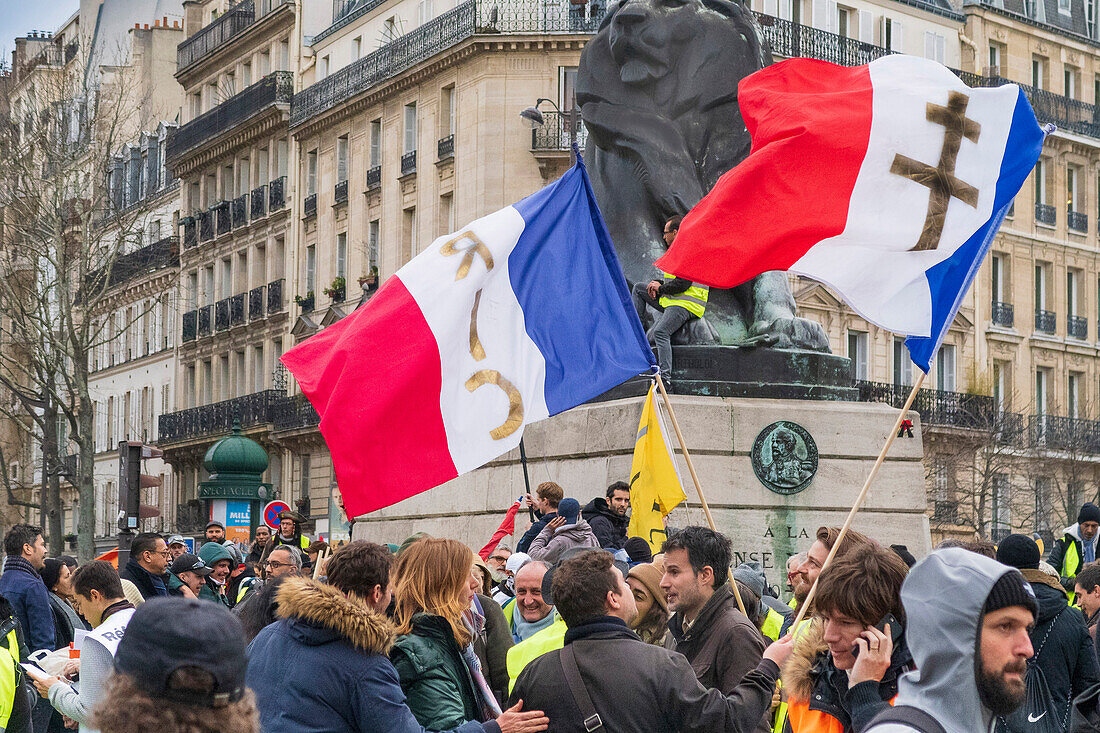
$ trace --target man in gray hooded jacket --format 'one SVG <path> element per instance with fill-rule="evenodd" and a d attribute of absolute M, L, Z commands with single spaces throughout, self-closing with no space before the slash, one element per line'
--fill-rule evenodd
<path fill-rule="evenodd" d="M 1027 630 L 1033 624 L 1037 610 L 1036 598 L 1019 571 L 967 550 L 952 548 L 933 552 L 911 570 L 902 587 L 901 596 L 908 620 L 906 639 L 918 669 L 901 677 L 895 707 L 878 715 L 864 733 L 934 733 L 936 722 L 947 733 L 986 733 L 993 730 L 996 716 L 1012 713 L 1024 702 L 1026 661 L 1034 654 Z M 915 708 L 927 716 L 926 722 L 907 716 L 902 706 Z"/>

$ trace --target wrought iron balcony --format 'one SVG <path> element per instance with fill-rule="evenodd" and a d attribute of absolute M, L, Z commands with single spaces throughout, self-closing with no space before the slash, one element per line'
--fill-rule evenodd
<path fill-rule="evenodd" d="M 348 197 L 348 181 L 344 180 L 336 184 L 334 188 L 334 205 L 346 204 Z"/>
<path fill-rule="evenodd" d="M 569 151 L 571 138 L 569 130 L 570 116 L 555 111 L 543 112 L 545 124 L 532 129 L 532 141 L 531 150 L 536 151 Z M 577 141 L 579 148 L 583 151 L 587 142 L 588 131 L 577 115 Z"/>
<path fill-rule="evenodd" d="M 229 298 L 229 321 L 231 327 L 245 324 L 245 304 L 246 294 L 240 293 Z"/>
<path fill-rule="evenodd" d="M 1067 335 L 1078 340 L 1087 340 L 1088 336 L 1088 318 L 1074 315 L 1069 315 L 1067 318 Z"/>
<path fill-rule="evenodd" d="M 213 305 L 207 305 L 199 308 L 197 312 L 198 316 L 197 320 L 198 322 L 197 331 L 199 336 L 203 336 L 210 335 L 212 331 L 213 309 Z"/>
<path fill-rule="evenodd" d="M 215 322 L 215 331 L 221 331 L 226 330 L 230 327 L 229 310 L 229 297 L 216 302 L 214 306 Z"/>
<path fill-rule="evenodd" d="M 202 145 L 210 144 L 224 133 L 237 128 L 248 120 L 274 105 L 289 104 L 293 96 L 293 74 L 287 71 L 275 71 L 209 111 L 180 127 L 169 143 L 167 153 L 168 164 L 172 165 L 186 153 Z"/>
<path fill-rule="evenodd" d="M 933 514 L 930 520 L 936 524 L 946 524 L 953 525 L 959 523 L 959 502 L 955 501 L 935 501 L 933 505 Z"/>
<path fill-rule="evenodd" d="M 216 228 L 216 235 L 220 236 L 227 233 L 232 229 L 229 202 L 223 201 L 214 206 L 212 210 L 215 214 Z"/>
<path fill-rule="evenodd" d="M 255 22 L 254 0 L 243 0 L 228 10 L 209 24 L 178 45 L 177 50 L 177 73 L 200 60 L 230 41 L 234 37 L 240 34 Z"/>
<path fill-rule="evenodd" d="M 248 194 L 243 194 L 232 201 L 231 205 L 232 223 L 232 227 L 236 229 L 247 226 L 248 222 Z"/>
<path fill-rule="evenodd" d="M 183 248 L 186 249 L 198 245 L 198 225 L 195 217 L 185 217 L 181 219 L 181 224 L 183 228 Z"/>
<path fill-rule="evenodd" d="M 319 415 L 305 396 L 300 394 L 284 399 L 275 405 L 272 412 L 273 430 L 278 431 L 312 427 L 319 424 Z"/>
<path fill-rule="evenodd" d="M 203 211 L 198 213 L 199 227 L 199 240 L 203 242 L 214 239 L 214 216 L 212 210 Z"/>
<path fill-rule="evenodd" d="M 857 66 L 867 64 L 876 59 L 893 53 L 889 49 L 764 14 L 754 12 L 764 36 L 768 40 L 773 54 L 785 57 L 805 57 L 823 60 L 846 66 Z"/>
<path fill-rule="evenodd" d="M 923 424 L 989 430 L 997 427 L 1005 414 L 997 410 L 993 397 L 948 391 L 922 389 L 918 393 L 911 409 L 920 414 Z M 886 403 L 898 408 L 903 407 L 911 388 L 907 386 L 864 381 L 856 381 L 860 401 Z"/>
<path fill-rule="evenodd" d="M 303 204 L 303 218 L 310 218 L 316 216 L 317 210 L 317 194 L 315 193 L 305 197 Z"/>
<path fill-rule="evenodd" d="M 270 213 L 272 213 L 285 207 L 285 192 L 286 176 L 282 176 L 271 181 L 268 187 L 268 205 Z"/>
<path fill-rule="evenodd" d="M 187 342 L 195 340 L 197 333 L 197 311 L 194 310 L 183 314 L 182 319 L 182 329 L 181 338 L 183 342 Z"/>
<path fill-rule="evenodd" d="M 1043 204 L 1035 204 L 1035 218 L 1037 223 L 1053 226 L 1056 224 L 1056 210 L 1054 206 Z"/>
<path fill-rule="evenodd" d="M 381 183 L 381 165 L 368 169 L 366 173 L 366 190 L 369 191 L 380 187 Z"/>
<path fill-rule="evenodd" d="M 416 172 L 416 151 L 415 150 L 402 154 L 400 168 L 402 176 L 413 174 Z"/>
<path fill-rule="evenodd" d="M 179 266 L 179 241 L 177 237 L 167 237 L 117 257 L 104 284 L 102 280 L 102 270 L 91 273 L 88 277 L 89 286 L 96 289 L 104 287 L 113 288 L 144 274 L 168 267 Z"/>
<path fill-rule="evenodd" d="M 992 304 L 992 321 L 994 325 L 1005 327 L 1012 327 L 1014 323 L 1014 309 L 1012 304 L 994 301 Z"/>
<path fill-rule="evenodd" d="M 1087 233 L 1088 229 L 1088 214 L 1072 210 L 1067 210 L 1067 225 L 1070 230 L 1082 233 Z"/>
<path fill-rule="evenodd" d="M 1077 454 L 1100 454 L 1100 421 L 1047 415 L 1031 415 L 1029 419 L 1029 438 L 1031 446 Z"/>
<path fill-rule="evenodd" d="M 271 282 L 267 286 L 267 311 L 269 315 L 281 312 L 284 306 L 283 299 L 283 293 L 284 279 L 279 279 Z"/>
<path fill-rule="evenodd" d="M 443 160 L 454 157 L 454 135 L 453 133 L 438 140 L 437 145 L 437 159 L 442 161 Z"/>
<path fill-rule="evenodd" d="M 307 295 L 296 298 L 296 302 L 298 303 L 303 314 L 309 313 L 313 311 L 315 307 L 315 297 L 311 290 Z"/>
<path fill-rule="evenodd" d="M 266 184 L 253 189 L 250 196 L 250 216 L 253 221 L 266 216 L 267 194 L 267 185 Z"/>
<path fill-rule="evenodd" d="M 264 318 L 264 298 L 265 286 L 260 286 L 250 290 L 248 294 L 248 314 L 249 320 L 258 320 Z"/>
<path fill-rule="evenodd" d="M 273 406 L 288 399 L 283 392 L 278 390 L 265 390 L 259 392 L 212 404 L 161 415 L 159 419 L 159 444 L 178 442 L 190 439 L 227 434 L 237 419 L 244 428 L 270 423 Z"/>
<path fill-rule="evenodd" d="M 1051 311 L 1038 309 L 1035 313 L 1035 330 L 1041 332 L 1049 334 L 1053 334 L 1056 329 L 1056 314 Z"/>

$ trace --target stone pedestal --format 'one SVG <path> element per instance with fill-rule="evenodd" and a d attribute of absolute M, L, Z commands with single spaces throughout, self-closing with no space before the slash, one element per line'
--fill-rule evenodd
<path fill-rule="evenodd" d="M 675 395 L 671 398 L 718 528 L 732 538 L 737 561 L 758 560 L 766 567 L 770 584 L 783 583 L 787 556 L 808 549 L 820 525 L 841 525 L 897 417 L 897 410 L 883 404 L 805 400 L 783 400 Z M 584 505 L 615 480 L 628 480 L 642 399 L 628 398 L 588 404 L 527 428 L 525 442 L 532 491 L 541 481 L 553 480 Z M 354 538 L 397 543 L 415 531 L 456 538 L 478 550 L 497 528 L 509 503 L 525 492 L 518 450 L 483 468 L 393 506 L 360 518 L 354 526 Z M 897 438 L 853 527 L 887 544 L 902 543 L 919 558 L 930 550 L 921 426 L 917 413 L 910 413 L 913 437 Z M 772 424 L 782 421 L 801 427 L 816 446 L 817 469 L 803 490 L 788 495 L 769 489 L 753 469 L 753 448 L 763 432 L 757 463 L 771 464 Z M 677 448 L 677 462 L 688 501 L 669 516 L 670 527 L 707 523 L 689 474 Z M 798 436 L 799 458 L 795 473 L 808 471 L 806 441 Z M 530 524 L 524 511 L 517 516 L 515 541 Z M 788 425 L 787 432 L 800 436 L 804 433 Z M 676 439 L 669 423 L 669 440 Z M 767 465 L 760 469 L 767 479 Z"/>

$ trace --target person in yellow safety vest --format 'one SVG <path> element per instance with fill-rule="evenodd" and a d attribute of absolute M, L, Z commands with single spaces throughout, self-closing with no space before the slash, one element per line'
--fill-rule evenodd
<path fill-rule="evenodd" d="M 30 731 L 31 723 L 31 696 L 24 679 L 24 673 L 19 664 L 22 654 L 22 646 L 19 625 L 7 600 L 0 597 L 0 733 L 7 731 L 17 732 Z"/>
<path fill-rule="evenodd" d="M 1077 518 L 1077 523 L 1066 528 L 1063 532 L 1063 536 L 1054 543 L 1048 562 L 1059 573 L 1061 585 L 1067 592 L 1070 605 L 1074 603 L 1075 578 L 1081 567 L 1097 559 L 1097 543 L 1100 533 L 1100 507 L 1090 502 L 1082 505 Z"/>
<path fill-rule="evenodd" d="M 646 305 L 651 306 L 661 313 L 647 333 L 647 337 L 653 340 L 657 350 L 658 363 L 666 382 L 671 373 L 672 363 L 671 337 L 688 322 L 704 316 L 710 288 L 667 273 L 662 273 L 665 281 L 653 280 L 648 283 L 635 283 L 632 292 L 632 299 L 640 319 L 645 323 Z M 676 216 L 666 221 L 663 237 L 666 245 L 671 246 L 679 229 L 682 217 Z"/>
<path fill-rule="evenodd" d="M 511 647 L 507 654 L 507 669 L 509 677 L 509 693 L 510 695 L 519 675 L 530 662 L 548 652 L 564 647 L 564 637 L 568 629 L 564 620 L 554 611 L 554 622 L 548 627 L 543 629 L 524 641 Z"/>

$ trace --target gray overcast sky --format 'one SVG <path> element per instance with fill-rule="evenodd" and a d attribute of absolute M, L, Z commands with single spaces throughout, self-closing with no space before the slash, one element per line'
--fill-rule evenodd
<path fill-rule="evenodd" d="M 31 30 L 54 31 L 79 8 L 79 0 L 0 0 L 0 49 L 3 53 L 3 63 L 10 64 L 15 37 L 24 35 Z"/>

